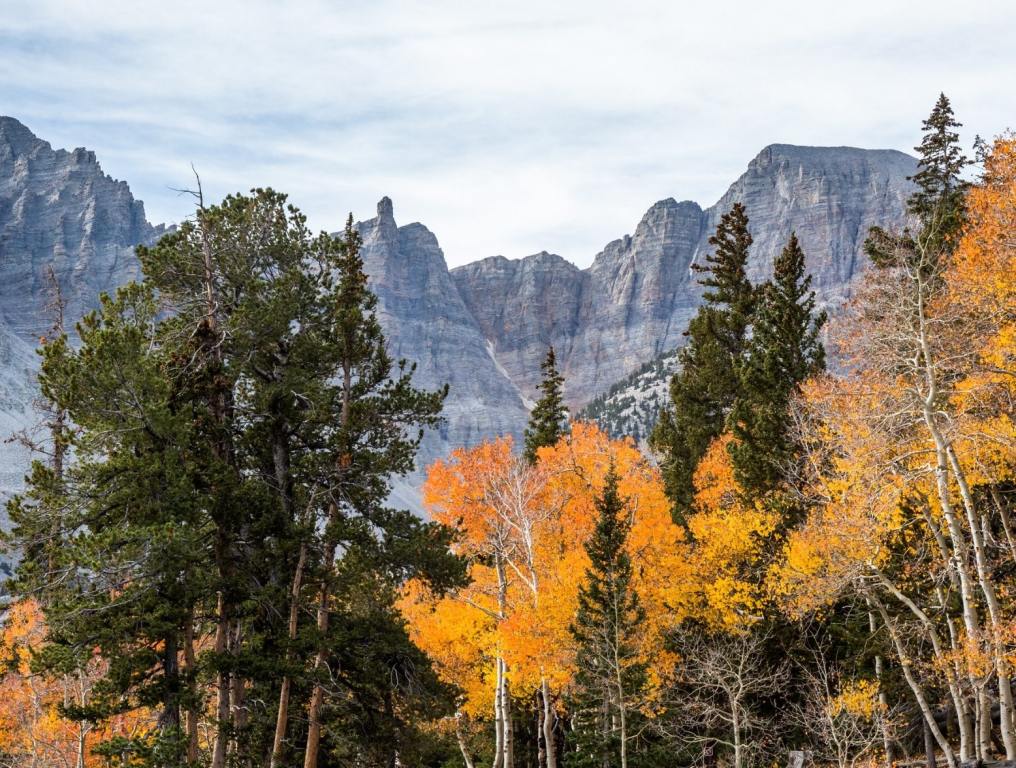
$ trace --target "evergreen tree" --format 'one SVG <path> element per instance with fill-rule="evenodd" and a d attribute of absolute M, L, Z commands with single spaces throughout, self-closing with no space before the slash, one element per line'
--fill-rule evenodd
<path fill-rule="evenodd" d="M 51 466 L 34 463 L 26 492 L 10 504 L 14 544 L 33 540 L 42 526 L 59 538 L 45 553 L 45 567 L 33 556 L 19 568 L 14 587 L 18 593 L 37 595 L 45 609 L 49 635 L 38 662 L 45 668 L 64 671 L 99 648 L 109 667 L 86 704 L 65 708 L 71 718 L 96 721 L 142 707 L 155 711 L 156 732 L 116 745 L 117 754 L 132 755 L 150 765 L 183 764 L 182 708 L 194 705 L 195 679 L 179 663 L 187 622 L 208 581 L 204 494 L 193 482 L 194 434 L 189 414 L 172 406 L 169 360 L 155 339 L 157 304 L 149 287 L 133 285 L 121 290 L 115 300 L 104 296 L 100 310 L 87 316 L 78 326 L 81 348 L 73 349 L 65 336 L 45 344 L 39 382 L 45 398 L 64 411 L 76 427 L 71 445 L 74 459 L 60 477 Z"/>
<path fill-rule="evenodd" d="M 748 279 L 745 271 L 752 239 L 748 231 L 748 218 L 742 205 L 738 202 L 721 220 L 716 232 L 709 241 L 716 251 L 706 257 L 706 265 L 693 265 L 703 276 L 700 282 L 705 286 L 704 303 L 690 323 L 686 334 L 688 341 L 679 354 L 680 369 L 670 383 L 670 408 L 664 408 L 651 436 L 651 445 L 661 456 L 662 471 L 677 520 L 684 520 L 690 507 L 693 495 L 692 480 L 696 466 L 712 441 L 721 433 L 739 388 L 737 369 L 743 353 L 756 300 L 756 291 Z"/>
<path fill-rule="evenodd" d="M 326 739 L 327 751 L 355 752 L 376 737 L 357 722 L 389 722 L 393 751 L 409 745 L 413 731 L 398 718 L 426 699 L 433 709 L 448 703 L 445 690 L 410 647 L 392 602 L 397 585 L 408 576 L 421 576 L 439 587 L 462 578 L 462 564 L 448 553 L 449 532 L 385 504 L 392 476 L 411 470 L 423 427 L 436 423 L 445 392 L 423 392 L 412 387 L 412 369 L 388 359 L 350 222 L 343 238 L 309 234 L 302 214 L 269 189 L 206 208 L 152 248 L 139 248 L 146 282 L 123 289 L 79 325 L 80 347 L 62 337 L 44 345 L 40 382 L 46 399 L 68 416 L 71 460 L 61 476 L 44 463 L 35 464 L 25 493 L 10 504 L 14 545 L 32 551 L 17 572 L 17 591 L 42 595 L 50 637 L 39 658 L 52 669 L 65 669 L 97 648 L 109 665 L 86 707 L 69 707 L 71 716 L 94 721 L 141 708 L 155 710 L 158 729 L 104 746 L 112 754 L 133 756 L 138 764 L 172 767 L 206 761 L 210 766 L 288 764 L 310 738 Z M 366 692 L 379 664 L 404 665 L 412 687 L 379 680 Z M 376 654 L 348 653 L 348 642 L 378 632 L 387 638 Z M 210 755 L 201 755 L 197 722 L 211 711 Z M 324 678 L 332 699 L 360 698 L 357 710 L 326 705 Z M 312 720 L 287 717 L 294 695 L 303 711 L 310 696 Z M 56 545 L 38 546 L 46 535 L 58 538 Z M 300 618 L 317 610 L 317 626 Z M 370 611 L 358 608 L 370 593 Z"/>
<path fill-rule="evenodd" d="M 447 388 L 431 393 L 413 387 L 414 366 L 391 361 L 376 313 L 377 298 L 369 289 L 360 250 L 360 237 L 349 217 L 335 258 L 328 265 L 336 277 L 334 289 L 328 296 L 330 319 L 329 337 L 335 349 L 334 416 L 320 468 L 324 503 L 316 528 L 321 532 L 315 548 L 321 563 L 315 590 L 316 618 L 311 694 L 307 710 L 308 729 L 304 753 L 304 768 L 315 768 L 319 763 L 329 715 L 325 700 L 326 690 L 334 685 L 332 675 L 344 628 L 332 619 L 346 562 L 362 562 L 377 576 L 395 584 L 412 575 L 426 575 L 438 582 L 450 583 L 462 575 L 461 563 L 448 555 L 449 533 L 420 520 L 409 511 L 391 509 L 386 503 L 391 490 L 391 478 L 411 471 L 424 428 L 437 424 Z"/>
<path fill-rule="evenodd" d="M 936 237 L 946 242 L 956 235 L 964 223 L 964 198 L 969 184 L 959 176 L 969 163 L 958 143 L 959 138 L 957 129 L 963 125 L 955 120 L 950 102 L 943 92 L 939 97 L 929 117 L 923 124 L 924 135 L 920 144 L 915 148 L 919 154 L 918 172 L 910 179 L 918 187 L 908 200 L 908 210 L 919 217 L 925 227 L 932 221 L 937 222 Z"/>
<path fill-rule="evenodd" d="M 539 386 L 542 395 L 531 412 L 528 426 L 525 431 L 525 457 L 530 464 L 535 464 L 539 448 L 556 444 L 565 431 L 568 418 L 568 412 L 563 400 L 563 378 L 557 370 L 554 348 L 550 346 L 541 367 L 543 378 Z"/>
<path fill-rule="evenodd" d="M 572 742 L 566 765 L 588 768 L 625 768 L 636 761 L 628 751 L 640 717 L 636 707 L 646 687 L 646 665 L 637 658 L 635 638 L 645 614 L 632 584 L 632 565 L 625 547 L 631 523 L 628 503 L 619 495 L 617 475 L 612 464 L 596 503 L 599 516 L 594 533 L 585 547 L 591 562 L 579 591 L 576 617 L 570 629 L 577 645 L 575 687 L 570 709 L 573 714 Z"/>
<path fill-rule="evenodd" d="M 960 177 L 969 162 L 959 145 L 957 130 L 962 124 L 955 120 L 950 101 L 941 93 L 931 113 L 923 123 L 924 137 L 916 149 L 919 156 L 918 172 L 910 178 L 917 187 L 908 200 L 908 211 L 919 219 L 920 229 L 918 233 L 906 232 L 901 235 L 889 233 L 879 227 L 872 227 L 865 242 L 865 251 L 877 267 L 891 266 L 902 258 L 921 260 L 923 271 L 937 271 L 938 259 L 928 257 L 949 248 L 961 230 L 965 217 L 965 196 L 970 184 Z M 900 256 L 909 252 L 913 255 L 907 257 Z M 915 237 L 921 241 L 918 249 Z"/>
<path fill-rule="evenodd" d="M 788 432 L 788 411 L 791 397 L 803 380 L 824 368 L 824 349 L 819 336 L 826 319 L 825 312 L 816 313 L 810 275 L 805 275 L 805 255 L 793 233 L 775 263 L 773 279 L 762 287 L 759 304 L 753 323 L 753 331 L 738 369 L 739 391 L 730 415 L 729 424 L 735 439 L 730 445 L 736 479 L 741 489 L 750 497 L 760 497 L 777 486 L 793 448 Z"/>

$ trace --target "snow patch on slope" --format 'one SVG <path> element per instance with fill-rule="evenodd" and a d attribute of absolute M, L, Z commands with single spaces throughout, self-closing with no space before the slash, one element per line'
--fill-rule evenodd
<path fill-rule="evenodd" d="M 511 383 L 527 410 L 532 411 L 536 404 L 535 402 L 525 396 L 521 389 L 515 383 L 510 377 L 508 373 L 496 357 L 494 343 L 488 339 L 485 342 L 487 352 L 494 364 L 498 372 L 506 378 Z"/>

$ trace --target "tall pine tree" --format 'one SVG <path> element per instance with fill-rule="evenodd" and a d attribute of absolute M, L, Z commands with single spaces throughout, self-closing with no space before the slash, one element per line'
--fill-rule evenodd
<path fill-rule="evenodd" d="M 525 431 L 525 441 L 524 456 L 531 465 L 536 463 L 538 448 L 554 445 L 565 432 L 568 416 L 568 411 L 563 400 L 563 378 L 557 370 L 554 347 L 550 346 L 541 368 L 543 375 L 539 388 L 542 394 L 531 413 L 528 426 Z"/>
<path fill-rule="evenodd" d="M 693 496 L 692 480 L 696 466 L 712 442 L 721 432 L 739 389 L 738 366 L 743 353 L 758 294 L 745 274 L 751 240 L 745 208 L 737 202 L 730 212 L 724 215 L 709 242 L 716 250 L 706 258 L 706 265 L 693 265 L 702 276 L 700 283 L 706 287 L 704 303 L 689 325 L 686 344 L 679 353 L 680 368 L 670 383 L 670 406 L 663 409 L 649 443 L 661 456 L 661 463 L 668 494 L 674 505 L 675 520 L 683 521 L 687 516 Z"/>
<path fill-rule="evenodd" d="M 596 502 L 599 518 L 592 536 L 585 547 L 591 562 L 578 594 L 578 610 L 570 630 L 577 644 L 575 686 L 570 708 L 573 713 L 572 742 L 566 764 L 579 768 L 626 768 L 638 760 L 631 760 L 630 749 L 639 716 L 637 707 L 646 687 L 646 665 L 638 658 L 636 637 L 645 615 L 632 583 L 632 565 L 625 546 L 631 523 L 628 502 L 619 495 L 617 474 L 612 464 L 606 476 L 604 487 Z"/>
<path fill-rule="evenodd" d="M 963 125 L 956 120 L 949 100 L 943 92 L 939 97 L 929 117 L 923 124 L 924 135 L 917 149 L 920 159 L 917 173 L 909 179 L 918 187 L 908 201 L 908 210 L 919 217 L 926 228 L 933 220 L 937 224 L 935 236 L 943 242 L 948 242 L 957 234 L 964 222 L 964 199 L 969 183 L 961 179 L 961 172 L 969 163 L 958 143 L 959 139 L 957 129 Z"/>
<path fill-rule="evenodd" d="M 334 413 L 326 449 L 319 464 L 323 503 L 316 528 L 321 532 L 315 547 L 320 564 L 314 592 L 316 623 L 303 766 L 317 768 L 321 760 L 322 744 L 347 735 L 344 722 L 331 724 L 326 699 L 335 682 L 336 657 L 343 648 L 342 639 L 348 632 L 343 596 L 350 566 L 360 563 L 384 583 L 395 584 L 415 574 L 452 578 L 458 574 L 447 553 L 448 536 L 406 510 L 397 510 L 387 506 L 392 477 L 411 472 L 424 428 L 437 424 L 447 388 L 431 393 L 413 387 L 414 366 L 391 360 L 376 312 L 377 298 L 369 289 L 360 250 L 361 240 L 350 216 L 335 256 L 327 265 L 337 278 L 327 298 L 330 324 L 328 335 L 335 350 Z"/>
<path fill-rule="evenodd" d="M 79 325 L 80 347 L 62 337 L 45 344 L 40 382 L 45 396 L 73 425 L 71 458 L 61 477 L 48 465 L 36 463 L 24 494 L 10 505 L 15 545 L 29 544 L 33 553 L 18 571 L 17 590 L 41 596 L 50 633 L 39 662 L 57 670 L 97 649 L 109 665 L 86 706 L 72 709 L 71 716 L 97 722 L 120 712 L 153 710 L 159 727 L 105 747 L 139 765 L 290 765 L 311 741 L 356 762 L 386 738 L 392 753 L 410 754 L 414 728 L 405 716 L 426 699 L 430 708 L 452 703 L 411 644 L 392 602 L 401 580 L 418 575 L 439 585 L 459 579 L 462 565 L 448 553 L 449 532 L 387 505 L 391 476 L 411 469 L 422 428 L 436 422 L 445 393 L 414 389 L 411 368 L 388 359 L 351 224 L 342 238 L 309 234 L 302 214 L 269 189 L 207 207 L 152 248 L 139 249 L 146 282 L 123 289 Z M 372 635 L 385 639 L 367 653 L 349 651 Z M 45 530 L 58 537 L 55 547 L 34 546 Z M 312 719 L 288 717 L 291 697 Z M 199 743 L 199 719 L 208 723 L 208 750 Z M 378 668 L 400 669 L 398 679 L 376 676 Z"/>
<path fill-rule="evenodd" d="M 865 242 L 865 251 L 877 267 L 887 267 L 904 261 L 920 261 L 923 272 L 937 272 L 940 254 L 952 246 L 964 224 L 965 216 L 965 196 L 970 184 L 960 176 L 970 162 L 961 150 L 957 129 L 963 125 L 956 121 L 948 98 L 942 93 L 923 124 L 924 134 L 921 143 L 916 147 L 919 157 L 918 172 L 910 178 L 917 187 L 908 200 L 908 211 L 918 218 L 920 226 L 918 232 L 890 233 L 879 227 L 872 227 Z"/>
<path fill-rule="evenodd" d="M 805 273 L 805 255 L 794 233 L 775 262 L 773 279 L 761 288 L 759 305 L 754 316 L 752 336 L 747 343 L 743 359 L 737 368 L 740 388 L 728 421 L 735 440 L 729 444 L 736 478 L 741 489 L 750 497 L 760 497 L 777 486 L 793 450 L 789 434 L 788 411 L 791 397 L 803 381 L 823 368 L 825 356 L 819 335 L 827 317 L 824 312 L 815 313 L 815 295 L 811 288 L 811 277 Z"/>

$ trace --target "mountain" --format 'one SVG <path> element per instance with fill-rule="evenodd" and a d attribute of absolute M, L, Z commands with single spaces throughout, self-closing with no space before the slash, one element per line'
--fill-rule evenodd
<path fill-rule="evenodd" d="M 126 182 L 114 180 L 103 172 L 93 153 L 85 149 L 55 150 L 16 119 L 0 116 L 0 442 L 0 501 L 21 485 L 28 469 L 29 453 L 18 441 L 8 439 L 14 434 L 38 426 L 33 406 L 38 359 L 32 349 L 52 325 L 50 267 L 58 281 L 70 323 L 97 305 L 97 295 L 135 278 L 140 273 L 133 246 L 155 241 L 165 229 L 148 224 L 142 203 L 134 199 Z"/>
<path fill-rule="evenodd" d="M 644 364 L 585 405 L 574 417 L 578 420 L 596 422 L 607 434 L 614 438 L 630 436 L 640 445 L 646 446 L 651 432 L 662 410 L 669 402 L 669 382 L 679 367 L 678 356 L 679 349 L 675 348 Z"/>
<path fill-rule="evenodd" d="M 46 308 L 49 303 L 47 272 L 51 266 L 59 280 L 68 318 L 77 318 L 96 305 L 96 296 L 138 276 L 140 270 L 132 248 L 137 244 L 154 242 L 165 229 L 148 224 L 142 202 L 134 199 L 126 182 L 117 181 L 103 173 L 94 153 L 81 147 L 72 151 L 55 150 L 14 118 L 0 117 L 0 306 L 0 315 L 13 332 L 34 343 L 51 322 Z"/>
<path fill-rule="evenodd" d="M 427 460 L 446 455 L 454 447 L 473 445 L 493 435 L 516 433 L 527 420 L 528 408 L 520 391 L 506 373 L 501 370 L 490 343 L 460 296 L 435 236 L 423 224 L 413 223 L 399 227 L 395 222 L 392 202 L 384 197 L 378 204 L 376 217 L 356 225 L 363 240 L 362 254 L 370 286 L 378 298 L 378 318 L 384 328 L 390 354 L 396 360 L 403 358 L 416 364 L 415 384 L 433 390 L 449 384 L 443 425 L 425 436 L 422 452 Z"/>
<path fill-rule="evenodd" d="M 539 380 L 539 365 L 549 343 L 556 347 L 570 405 L 577 410 L 653 359 L 669 360 L 702 296 L 690 267 L 708 253 L 708 238 L 720 217 L 736 200 L 746 204 L 755 241 L 750 270 L 755 279 L 763 280 L 792 229 L 798 231 L 822 301 L 834 307 L 849 296 L 853 281 L 865 265 L 862 244 L 869 225 L 900 225 L 916 160 L 900 152 L 773 145 L 763 150 L 715 206 L 705 209 L 693 202 L 668 199 L 652 205 L 632 233 L 607 244 L 586 270 L 546 251 L 515 261 L 497 255 L 449 271 L 436 236 L 420 223 L 397 225 L 391 200 L 381 199 L 375 217 L 356 225 L 364 241 L 364 260 L 393 356 L 417 364 L 417 383 L 432 388 L 450 384 L 443 427 L 426 435 L 420 464 L 503 432 L 520 436 Z M 106 176 L 92 152 L 56 150 L 13 118 L 0 118 L 0 428 L 10 433 L 31 423 L 32 373 L 37 363 L 31 349 L 49 325 L 47 271 L 52 266 L 73 319 L 96 305 L 96 296 L 139 275 L 134 245 L 155 241 L 166 229 L 148 224 L 142 203 L 134 199 L 126 183 Z M 627 384 L 614 392 L 625 400 L 603 405 L 626 418 L 652 419 L 650 400 L 622 392 Z M 0 454 L 6 472 L 0 482 L 8 492 L 20 482 L 26 457 L 9 443 Z M 415 505 L 417 477 L 397 487 L 397 498 Z M 645 391 L 658 366 L 649 366 L 634 378 L 636 391 Z"/>
<path fill-rule="evenodd" d="M 578 409 L 644 363 L 680 345 L 688 322 L 701 301 L 701 289 L 690 267 L 709 252 L 708 240 L 723 214 L 739 201 L 746 207 L 754 240 L 749 272 L 756 282 L 768 278 L 774 260 L 792 231 L 798 232 L 821 303 L 834 308 L 849 297 L 854 280 L 866 264 L 862 243 L 871 225 L 893 226 L 902 223 L 916 160 L 905 153 L 840 147 L 821 148 L 772 145 L 762 151 L 715 205 L 705 210 L 692 201 L 661 200 L 650 208 L 632 234 L 607 244 L 588 269 L 581 270 L 545 252 L 516 261 L 495 257 L 454 269 L 453 275 L 464 301 L 473 311 L 502 366 L 530 398 L 539 382 L 539 365 L 548 344 L 553 344 L 566 382 L 565 393 L 571 407 Z"/>

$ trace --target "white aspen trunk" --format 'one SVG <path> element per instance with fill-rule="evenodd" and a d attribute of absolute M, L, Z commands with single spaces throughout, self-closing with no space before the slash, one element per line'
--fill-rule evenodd
<path fill-rule="evenodd" d="M 990 493 L 999 515 L 1007 541 L 1010 556 L 1014 564 L 1016 564 L 1016 540 L 1014 536 L 1008 510 L 998 491 L 996 486 L 993 482 L 990 486 Z"/>
<path fill-rule="evenodd" d="M 502 687 L 502 707 L 504 726 L 504 768 L 513 768 L 514 764 L 514 731 L 511 713 L 510 688 L 509 681 L 507 675 L 507 666 L 502 664 L 505 672 L 504 681 Z"/>
<path fill-rule="evenodd" d="M 469 753 L 461 727 L 461 721 L 464 714 L 460 711 L 455 712 L 455 730 L 457 742 L 464 761 L 465 768 L 475 768 L 474 763 Z"/>
<path fill-rule="evenodd" d="M 731 708 L 731 723 L 733 735 L 734 747 L 734 757 L 733 768 L 743 768 L 743 749 L 741 739 L 741 728 L 738 703 L 732 698 L 730 702 Z"/>
<path fill-rule="evenodd" d="M 929 395 L 924 407 L 925 421 L 935 445 L 936 462 L 935 471 L 937 493 L 940 507 L 947 523 L 954 554 L 954 562 L 959 582 L 964 627 L 970 640 L 977 643 L 983 642 L 978 613 L 973 594 L 973 578 L 969 570 L 969 554 L 961 524 L 955 514 L 949 494 L 947 460 L 945 445 L 930 405 L 933 396 Z M 979 684 L 975 673 L 968 668 L 969 683 L 972 690 L 977 690 Z M 983 704 L 982 697 L 975 697 L 975 719 L 981 716 L 979 711 Z M 961 753 L 960 760 L 965 761 L 971 759 L 970 753 Z"/>
<path fill-rule="evenodd" d="M 542 729 L 546 759 L 546 768 L 557 768 L 556 745 L 554 739 L 554 723 L 556 716 L 551 700 L 549 686 L 545 677 L 541 681 L 541 689 L 543 704 Z"/>
<path fill-rule="evenodd" d="M 911 611 L 923 628 L 931 644 L 934 656 L 946 674 L 947 685 L 957 716 L 960 732 L 960 761 L 968 760 L 970 755 L 970 746 L 975 743 L 973 722 L 971 722 L 969 709 L 959 681 L 962 671 L 953 667 L 946 656 L 935 625 L 925 611 L 906 595 L 883 574 L 876 569 L 879 579 L 888 592 Z M 956 651 L 956 644 L 952 642 L 952 651 Z M 874 620 L 874 616 L 869 613 L 870 622 Z"/>
<path fill-rule="evenodd" d="M 950 469 L 960 489 L 972 540 L 979 585 L 987 603 L 992 627 L 992 653 L 999 679 L 1000 699 L 1008 693 L 1007 707 L 1011 714 L 1012 695 L 1009 686 L 1007 665 L 1000 651 L 999 635 L 994 591 L 986 572 L 982 543 L 971 496 L 955 453 L 939 426 L 935 410 L 939 397 L 939 385 L 935 361 L 928 335 L 924 279 L 918 270 L 917 281 L 918 342 L 927 392 L 923 393 L 922 412 L 924 420 L 935 446 L 936 461 L 935 472 L 937 493 L 953 539 L 953 549 L 958 559 L 957 568 L 960 579 L 965 621 L 968 637 L 975 642 L 983 642 L 973 602 L 968 552 L 962 530 L 953 510 L 948 487 L 948 473 Z M 990 703 L 985 713 L 986 696 L 977 695 L 977 719 L 991 721 Z M 990 752 L 990 729 L 986 745 L 983 727 L 977 729 L 978 753 Z M 1016 753 L 1016 741 L 1013 737 L 1010 713 L 1009 727 L 1002 726 L 1003 735 L 1007 730 L 1006 751 Z M 975 674 L 970 674 L 973 690 L 979 689 Z"/>
<path fill-rule="evenodd" d="M 987 691 L 986 683 L 977 691 L 979 720 L 977 724 L 977 759 L 981 761 L 990 759 L 992 748 L 991 740 L 992 720 L 992 707 L 990 698 Z"/>
<path fill-rule="evenodd" d="M 504 768 L 504 715 L 502 707 L 503 699 L 503 662 L 499 656 L 496 660 L 496 679 L 494 703 L 495 745 L 493 763 L 493 768 Z"/>
<path fill-rule="evenodd" d="M 992 647 L 998 686 L 1000 710 L 1000 729 L 1007 760 L 1016 760 L 1016 735 L 1013 730 L 1013 696 L 1011 687 L 1009 663 L 1006 654 L 1003 623 L 1000 607 L 989 569 L 983 536 L 979 527 L 973 498 L 964 472 L 952 444 L 947 444 L 946 451 L 954 477 L 957 483 L 967 516 L 973 542 L 976 569 L 981 590 L 984 595 L 992 631 Z M 986 734 L 983 759 L 987 759 L 991 752 L 991 714 L 990 705 L 987 713 L 982 713 L 988 723 L 982 729 Z"/>
<path fill-rule="evenodd" d="M 915 677 L 911 668 L 911 663 L 901 639 L 895 628 L 892 624 L 884 605 L 873 596 L 868 596 L 876 607 L 889 634 L 897 653 L 904 676 L 916 700 L 928 727 L 946 758 L 948 768 L 958 768 L 956 757 L 952 749 L 935 720 L 933 712 L 922 687 Z"/>
<path fill-rule="evenodd" d="M 963 678 L 964 674 L 954 618 L 948 615 L 945 596 L 941 586 L 937 584 L 935 590 L 939 608 L 945 617 L 946 626 L 949 634 L 952 675 L 947 678 L 950 683 L 950 693 L 953 700 L 960 733 L 960 755 L 967 755 L 971 754 L 971 747 L 974 743 L 974 727 L 973 720 L 974 714 L 971 710 L 969 699 L 963 694 L 959 681 Z M 950 667 L 946 666 L 947 676 Z"/>
<path fill-rule="evenodd" d="M 878 653 L 874 659 L 875 673 L 878 686 L 878 702 L 883 715 L 881 722 L 881 728 L 886 768 L 892 768 L 892 750 L 891 746 L 892 740 L 889 728 L 888 719 L 885 715 L 888 713 L 888 701 L 884 690 L 883 659 Z M 869 629 L 870 635 L 874 636 L 877 628 L 875 617 L 873 612 L 869 609 L 868 613 Z"/>

